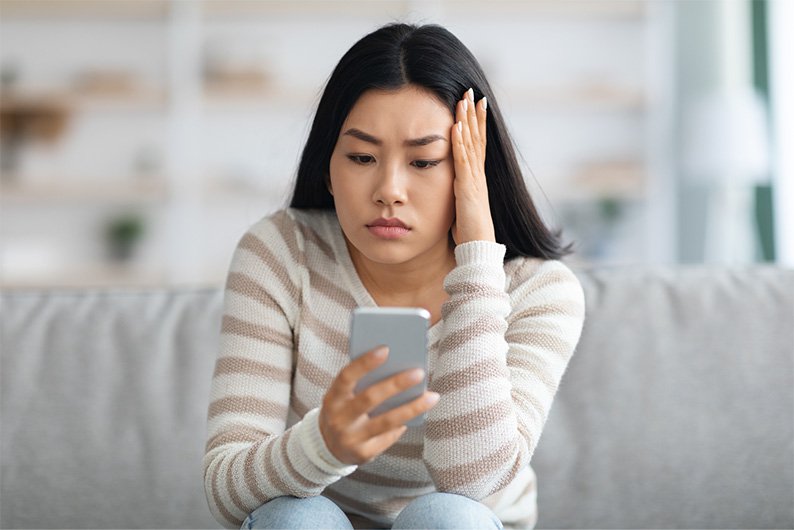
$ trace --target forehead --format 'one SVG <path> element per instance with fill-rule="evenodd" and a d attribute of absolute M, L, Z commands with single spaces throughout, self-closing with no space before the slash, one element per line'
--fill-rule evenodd
<path fill-rule="evenodd" d="M 454 122 L 451 111 L 431 92 L 425 89 L 409 86 L 393 91 L 370 89 L 361 95 L 349 113 L 342 127 L 342 133 L 349 127 L 355 127 L 377 136 L 387 138 L 408 135 L 418 135 L 431 133 L 448 134 L 448 130 Z"/>

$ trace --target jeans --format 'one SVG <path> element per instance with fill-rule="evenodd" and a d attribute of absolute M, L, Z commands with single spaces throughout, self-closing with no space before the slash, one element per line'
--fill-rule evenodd
<path fill-rule="evenodd" d="M 417 529 L 437 528 L 442 529 L 493 529 L 502 530 L 503 526 L 494 513 L 483 504 L 463 496 L 455 494 L 434 492 L 415 499 L 404 508 L 394 521 L 392 528 Z M 305 498 L 283 496 L 275 498 L 261 506 L 249 515 L 243 523 L 241 529 L 269 529 L 282 528 L 297 529 L 301 528 L 314 529 L 318 528 L 353 529 L 351 522 L 343 511 L 328 498 L 320 496 Z"/>

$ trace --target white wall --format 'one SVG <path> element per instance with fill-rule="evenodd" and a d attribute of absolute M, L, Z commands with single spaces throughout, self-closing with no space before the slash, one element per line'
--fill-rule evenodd
<path fill-rule="evenodd" d="M 38 242 L 52 252 L 51 268 L 97 260 L 102 254 L 101 225 L 107 215 L 131 209 L 147 216 L 147 234 L 136 260 L 140 266 L 167 271 L 168 282 L 221 282 L 235 243 L 250 224 L 285 203 L 319 95 L 336 62 L 356 40 L 390 20 L 443 23 L 470 48 L 486 70 L 523 160 L 530 189 L 548 222 L 565 227 L 569 238 L 579 239 L 586 259 L 602 262 L 642 263 L 674 261 L 672 245 L 665 231 L 673 224 L 669 202 L 653 202 L 673 188 L 664 161 L 671 132 L 657 116 L 672 106 L 665 55 L 673 36 L 659 22 L 659 9 L 644 9 L 645 2 L 587 2 L 581 10 L 573 3 L 467 2 L 463 13 L 454 2 L 414 2 L 408 14 L 401 2 L 350 2 L 347 10 L 315 12 L 298 2 L 280 4 L 279 12 L 227 13 L 203 14 L 200 2 L 175 1 L 168 16 L 135 18 L 106 16 L 2 17 L 0 64 L 20 63 L 20 88 L 52 90 L 69 86 L 75 74 L 87 69 L 123 70 L 134 74 L 142 86 L 162 90 L 165 97 L 77 107 L 66 133 L 56 147 L 32 146 L 24 154 L 20 170 L 24 182 L 119 182 L 120 187 L 136 177 L 135 161 L 147 153 L 159 161 L 169 198 L 108 205 L 79 201 L 29 201 L 22 207 L 3 202 L 5 248 Z M 273 96 L 203 97 L 200 75 L 205 54 L 214 52 L 266 65 L 277 89 Z M 638 181 L 639 192 L 624 203 L 623 216 L 609 238 L 598 220 L 597 194 L 604 186 L 592 173 L 611 174 L 614 167 Z M 233 3 L 245 11 L 255 4 Z"/>
<path fill-rule="evenodd" d="M 777 263 L 791 267 L 794 266 L 794 151 L 794 97 L 794 64 L 791 57 L 791 52 L 794 48 L 794 36 L 791 29 L 794 18 L 794 3 L 783 0 L 774 0 L 769 2 L 768 23 L 770 38 L 770 83 L 771 103 L 773 110 L 772 125 L 776 141 L 774 145 L 775 238 Z"/>

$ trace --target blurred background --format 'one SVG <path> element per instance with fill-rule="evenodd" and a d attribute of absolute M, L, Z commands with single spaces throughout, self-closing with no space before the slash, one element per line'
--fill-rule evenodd
<path fill-rule="evenodd" d="M 794 218 L 794 165 L 792 161 L 794 62 L 782 50 L 792 51 L 793 2 L 786 0 L 654 0 L 418 1 L 120 0 L 82 1 L 0 0 L 0 283 L 2 288 L 68 286 L 222 285 L 237 241 L 252 223 L 287 203 L 300 153 L 326 80 L 343 53 L 363 35 L 390 21 L 444 24 L 470 48 L 485 69 L 516 143 L 529 188 L 545 218 L 577 246 L 573 265 L 753 264 L 761 261 L 794 266 Z"/>

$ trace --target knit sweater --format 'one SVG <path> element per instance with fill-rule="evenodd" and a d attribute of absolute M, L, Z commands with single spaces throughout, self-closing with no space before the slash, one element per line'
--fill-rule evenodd
<path fill-rule="evenodd" d="M 204 471 L 205 490 L 211 512 L 222 525 L 236 529 L 250 512 L 277 496 L 326 496 L 350 515 L 387 527 L 413 498 L 435 491 L 455 493 L 480 501 L 493 510 L 505 526 L 534 527 L 537 517 L 535 474 L 529 465 L 559 384 L 578 341 L 584 320 L 584 295 L 576 276 L 561 261 L 519 257 L 504 263 L 505 245 L 483 241 L 466 242 L 455 247 L 456 266 L 443 281 L 448 298 L 441 308 L 442 318 L 428 329 L 428 388 L 440 394 L 439 402 L 427 414 L 425 424 L 409 428 L 395 444 L 373 460 L 359 466 L 342 463 L 329 451 L 319 430 L 318 417 L 324 395 L 339 371 L 350 362 L 348 347 L 350 319 L 354 307 L 377 305 L 358 277 L 334 211 L 284 209 L 251 225 L 236 246 L 226 281 L 220 345 L 211 386 Z"/>

